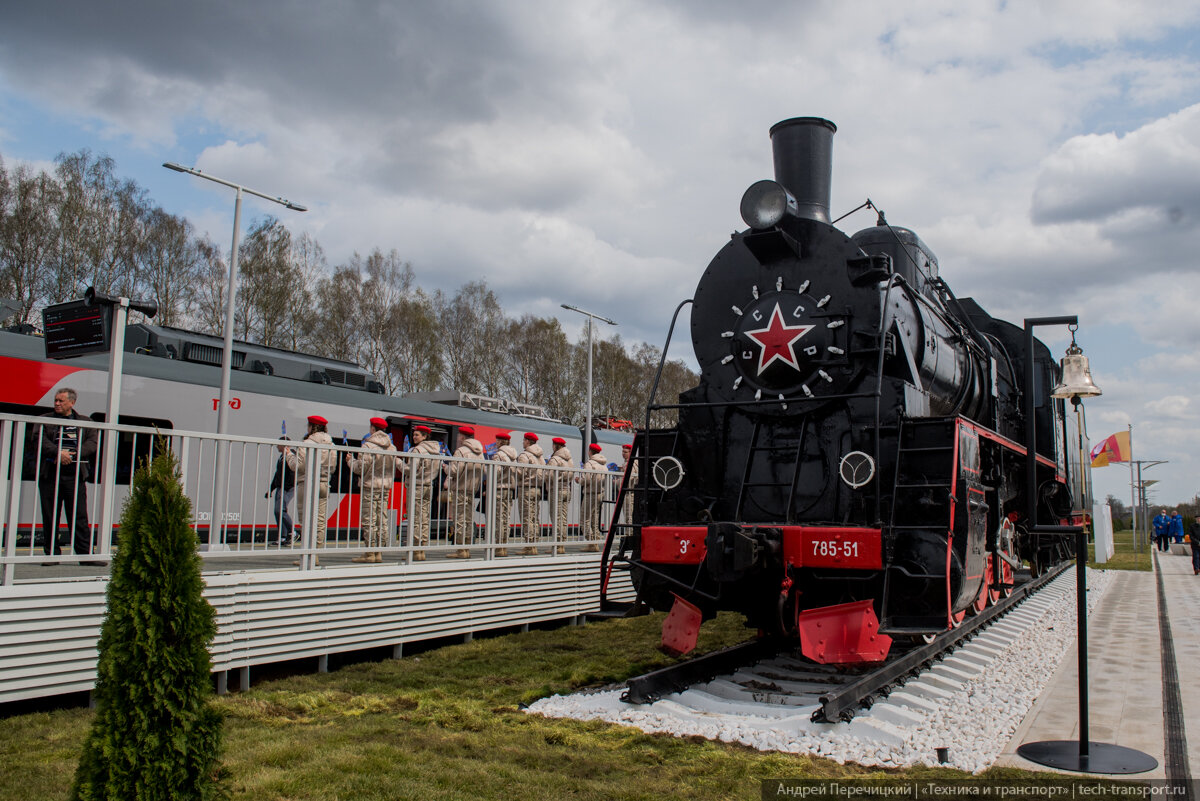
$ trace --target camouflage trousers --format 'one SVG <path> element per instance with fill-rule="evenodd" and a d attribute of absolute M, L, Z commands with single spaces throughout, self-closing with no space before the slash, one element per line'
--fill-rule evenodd
<path fill-rule="evenodd" d="M 525 487 L 521 493 L 520 504 L 523 540 L 530 543 L 535 542 L 540 538 L 541 532 L 540 515 L 541 489 L 537 487 Z"/>
<path fill-rule="evenodd" d="M 388 545 L 390 539 L 388 530 L 389 518 L 388 502 L 390 493 L 388 488 L 364 488 L 361 493 L 360 524 L 365 547 L 375 550 Z"/>
<path fill-rule="evenodd" d="M 495 543 L 507 543 L 509 534 L 511 518 L 511 509 L 514 492 L 512 489 L 497 489 L 495 499 Z"/>
<path fill-rule="evenodd" d="M 414 547 L 422 547 L 428 545 L 430 532 L 432 489 L 431 485 L 419 485 L 411 490 L 413 505 L 412 521 L 410 521 L 411 543 Z"/>
<path fill-rule="evenodd" d="M 602 522 L 600 518 L 603 508 L 603 493 L 599 491 L 590 491 L 584 490 L 581 495 L 580 527 L 584 539 L 590 541 L 596 541 L 601 538 L 602 528 Z"/>
<path fill-rule="evenodd" d="M 327 512 L 328 492 L 327 484 L 322 481 L 322 486 L 318 492 L 315 532 L 315 536 L 313 540 L 314 547 L 321 548 L 325 545 L 328 516 Z M 305 528 L 306 507 L 305 499 L 303 495 L 297 505 L 297 514 L 296 519 L 298 527 Z"/>
<path fill-rule="evenodd" d="M 469 545 L 473 539 L 474 529 L 474 515 L 475 499 L 473 491 L 454 490 L 451 494 L 451 513 L 453 525 L 453 539 L 455 545 L 462 546 Z"/>

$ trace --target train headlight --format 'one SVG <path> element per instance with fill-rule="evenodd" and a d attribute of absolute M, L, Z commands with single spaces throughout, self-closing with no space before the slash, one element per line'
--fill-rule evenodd
<path fill-rule="evenodd" d="M 853 451 L 842 456 L 839 468 L 839 474 L 844 483 L 852 488 L 856 489 L 865 485 L 873 478 L 875 471 L 875 464 L 872 457 L 861 451 Z"/>
<path fill-rule="evenodd" d="M 797 214 L 797 201 L 786 191 L 782 185 L 772 180 L 761 180 L 750 186 L 743 195 L 740 207 L 742 219 L 754 230 L 766 230 L 775 227 L 787 213 Z"/>

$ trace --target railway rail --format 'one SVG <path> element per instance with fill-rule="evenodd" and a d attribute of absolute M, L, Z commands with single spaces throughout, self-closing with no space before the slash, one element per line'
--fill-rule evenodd
<path fill-rule="evenodd" d="M 786 645 L 780 640 L 760 639 L 733 646 L 630 679 L 621 700 L 633 704 L 648 704 L 704 683 L 711 693 L 750 700 L 746 703 L 795 711 L 797 707 L 816 706 L 811 716 L 812 722 L 827 723 L 850 720 L 860 708 L 869 708 L 873 701 L 906 676 L 922 671 L 942 659 L 987 626 L 997 621 L 1066 570 L 1071 563 L 1063 562 L 1035 577 L 1016 584 L 1009 595 L 976 615 L 966 617 L 960 625 L 935 637 L 931 642 L 916 644 L 902 650 L 897 643 L 887 661 L 873 667 L 856 666 L 845 670 L 818 664 L 799 655 L 794 642 Z"/>

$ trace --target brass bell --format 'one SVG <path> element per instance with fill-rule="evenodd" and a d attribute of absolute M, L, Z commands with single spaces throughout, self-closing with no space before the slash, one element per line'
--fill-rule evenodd
<path fill-rule="evenodd" d="M 1062 378 L 1060 382 L 1051 392 L 1052 397 L 1062 399 L 1099 396 L 1103 393 L 1095 384 L 1091 375 L 1088 359 L 1076 344 L 1072 332 L 1072 341 L 1061 363 Z"/>

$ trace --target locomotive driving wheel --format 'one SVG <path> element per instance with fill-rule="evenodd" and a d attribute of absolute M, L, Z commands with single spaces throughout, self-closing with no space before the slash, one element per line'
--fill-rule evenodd
<path fill-rule="evenodd" d="M 988 555 L 985 569 L 978 594 L 976 598 L 968 608 L 968 612 L 973 616 L 982 613 L 986 608 L 994 603 L 996 599 L 992 598 L 992 584 L 991 580 L 992 572 L 992 560 L 991 555 Z"/>

